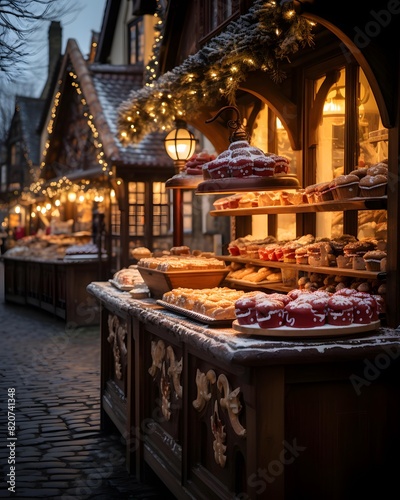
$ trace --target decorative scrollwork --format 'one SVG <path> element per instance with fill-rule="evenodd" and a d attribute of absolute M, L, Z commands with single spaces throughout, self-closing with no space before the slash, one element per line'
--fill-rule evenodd
<path fill-rule="evenodd" d="M 216 375 L 213 370 L 209 370 L 206 374 L 197 369 L 196 376 L 197 393 L 197 397 L 192 403 L 194 407 L 198 412 L 202 411 L 206 404 L 211 398 L 211 394 L 209 391 L 209 387 L 210 383 L 213 384 L 216 382 Z"/>
<path fill-rule="evenodd" d="M 226 437 L 226 433 L 224 431 L 224 426 L 219 418 L 218 405 L 216 400 L 214 406 L 214 411 L 211 417 L 211 429 L 215 439 L 214 438 L 213 444 L 214 456 L 216 463 L 223 467 L 225 466 L 226 462 L 226 457 L 225 453 L 227 448 L 225 444 Z"/>
<path fill-rule="evenodd" d="M 151 343 L 151 347 L 152 365 L 148 371 L 153 378 L 156 375 L 157 369 L 161 370 L 162 362 L 165 357 L 165 343 L 161 340 L 156 341 L 158 342 L 152 341 Z"/>
<path fill-rule="evenodd" d="M 151 342 L 151 348 L 152 364 L 148 371 L 151 376 L 155 378 L 158 370 L 161 371 L 159 386 L 161 395 L 161 407 L 162 413 L 166 420 L 169 420 L 171 416 L 171 380 L 174 390 L 174 397 L 182 399 L 183 389 L 180 382 L 182 370 L 182 357 L 178 362 L 176 359 L 175 352 L 171 346 L 165 347 L 165 343 L 161 340 Z"/>
<path fill-rule="evenodd" d="M 214 436 L 213 446 L 215 462 L 222 467 L 225 467 L 226 459 L 225 453 L 227 446 L 225 443 L 226 439 L 225 426 L 223 425 L 219 415 L 219 406 L 227 412 L 231 425 L 234 431 L 239 437 L 246 437 L 246 429 L 240 424 L 238 416 L 242 409 L 242 406 L 239 399 L 240 386 L 231 392 L 229 382 L 227 378 L 224 374 L 219 375 L 218 380 L 214 370 L 209 370 L 205 373 L 197 369 L 196 374 L 197 397 L 192 402 L 193 407 L 199 412 L 203 411 L 207 404 L 212 398 L 211 385 L 216 383 L 218 391 L 222 395 L 218 400 L 218 396 L 214 393 L 214 406 L 213 413 L 211 417 L 211 430 Z"/>
<path fill-rule="evenodd" d="M 122 356 L 126 357 L 127 353 L 126 341 L 127 329 L 125 324 L 121 323 L 120 318 L 115 315 L 108 315 L 108 328 L 109 334 L 106 340 L 113 346 L 114 365 L 114 369 L 116 377 L 121 380 L 123 375 L 122 372 L 122 367 L 121 358 Z"/>
<path fill-rule="evenodd" d="M 217 383 L 217 387 L 219 391 L 224 393 L 224 397 L 220 397 L 220 403 L 221 407 L 227 410 L 230 420 L 232 427 L 237 435 L 242 436 L 246 436 L 246 429 L 244 429 L 240 423 L 238 416 L 242 408 L 241 404 L 239 400 L 238 396 L 240 392 L 240 386 L 231 392 L 228 379 L 223 373 L 218 378 Z"/>
<path fill-rule="evenodd" d="M 169 420 L 171 416 L 171 412 L 170 410 L 171 404 L 170 400 L 171 396 L 171 388 L 169 380 L 166 376 L 165 369 L 165 364 L 163 361 L 162 366 L 162 373 L 160 383 L 160 387 L 162 399 L 161 406 L 162 413 L 166 420 Z"/>
<path fill-rule="evenodd" d="M 167 346 L 167 358 L 170 362 L 167 374 L 168 373 L 172 378 L 175 391 L 178 397 L 182 399 L 182 387 L 180 384 L 180 379 L 182 371 L 182 358 L 178 361 L 176 361 L 174 352 L 171 346 Z"/>

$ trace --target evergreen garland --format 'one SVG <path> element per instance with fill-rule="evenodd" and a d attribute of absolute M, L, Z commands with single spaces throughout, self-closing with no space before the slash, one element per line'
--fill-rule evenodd
<path fill-rule="evenodd" d="M 121 104 L 119 109 L 118 126 L 121 142 L 126 144 L 139 142 L 147 133 L 174 128 L 175 119 L 187 119 L 205 104 L 213 106 L 223 97 L 234 106 L 237 89 L 250 71 L 259 70 L 267 72 L 274 82 L 280 83 L 286 76 L 279 66 L 280 61 L 287 60 L 300 49 L 313 43 L 311 23 L 295 14 L 289 2 L 283 2 L 279 5 L 272 1 L 256 0 L 248 12 L 228 25 L 225 30 L 213 39 L 194 55 L 190 55 L 181 65 L 164 74 L 147 86 L 130 94 L 129 99 Z"/>

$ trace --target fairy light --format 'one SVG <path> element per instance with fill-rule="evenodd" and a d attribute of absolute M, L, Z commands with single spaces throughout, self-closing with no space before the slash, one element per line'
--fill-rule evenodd
<path fill-rule="evenodd" d="M 279 69 L 280 61 L 303 47 L 312 44 L 311 23 L 297 15 L 289 3 L 260 0 L 255 0 L 251 8 L 237 20 L 227 25 L 225 30 L 171 72 L 158 76 L 158 55 L 165 13 L 162 8 L 161 1 L 157 0 L 157 5 L 153 51 L 146 66 L 145 87 L 132 93 L 128 100 L 120 105 L 117 125 L 121 144 L 138 143 L 148 133 L 173 128 L 175 116 L 181 116 L 187 119 L 205 105 L 215 105 L 223 98 L 234 104 L 239 83 L 245 79 L 249 71 L 260 70 L 268 73 L 277 84 L 285 77 L 283 71 Z"/>
<path fill-rule="evenodd" d="M 52 181 L 45 187 L 43 178 L 31 184 L 29 191 L 35 195 L 44 196 L 50 200 L 54 200 L 54 206 L 58 208 L 61 204 L 60 198 L 64 197 L 66 192 L 69 201 L 74 202 L 78 196 L 78 201 L 83 202 L 87 193 L 85 192 L 90 186 L 90 180 L 82 180 L 80 185 L 74 184 L 65 176 L 56 181 Z M 96 160 L 102 172 L 106 174 L 110 177 L 113 173 L 106 158 L 102 143 L 99 139 L 99 133 L 94 122 L 94 117 L 89 108 L 77 75 L 72 69 L 68 74 L 70 78 L 70 84 L 77 94 L 82 110 L 82 114 L 85 119 L 92 138 L 92 142 L 96 152 Z M 40 172 L 46 167 L 46 159 L 51 143 L 52 135 L 54 131 L 54 124 L 57 117 L 60 102 L 61 92 L 59 89 L 55 95 L 51 111 L 51 115 L 47 127 L 47 137 L 42 154 L 42 160 L 40 164 Z M 37 212 L 46 213 L 46 207 L 37 205 Z M 48 203 L 47 211 L 51 210 L 52 205 Z M 60 79 L 58 85 L 60 89 L 63 83 Z"/>

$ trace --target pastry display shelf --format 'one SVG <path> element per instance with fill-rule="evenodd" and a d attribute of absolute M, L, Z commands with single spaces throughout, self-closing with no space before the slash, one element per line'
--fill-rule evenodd
<path fill-rule="evenodd" d="M 277 214 L 306 213 L 338 211 L 361 210 L 378 210 L 387 208 L 387 196 L 381 196 L 383 197 L 367 198 L 358 197 L 346 200 L 334 200 L 310 204 L 292 205 L 285 205 L 258 207 L 240 208 L 232 209 L 214 210 L 209 213 L 213 216 L 246 216 L 250 215 Z"/>
<path fill-rule="evenodd" d="M 349 268 L 330 267 L 320 266 L 320 267 L 303 264 L 288 263 L 276 261 L 267 261 L 259 259 L 250 259 L 241 257 L 229 256 L 217 256 L 218 259 L 230 262 L 236 262 L 244 264 L 251 264 L 257 266 L 262 266 L 272 268 L 276 268 L 317 273 L 322 274 L 337 275 L 376 280 L 384 280 L 386 277 L 386 273 L 380 272 L 373 272 L 365 270 L 357 270 Z M 274 285 L 271 282 L 271 287 Z"/>
<path fill-rule="evenodd" d="M 200 195 L 207 194 L 213 195 L 224 194 L 230 194 L 238 192 L 261 191 L 276 190 L 297 189 L 301 187 L 298 178 L 291 174 L 280 174 L 273 177 L 260 177 L 252 176 L 240 178 L 233 178 L 209 179 L 199 183 L 195 192 L 195 193 Z"/>
<path fill-rule="evenodd" d="M 388 130 L 384 129 L 383 129 L 371 133 L 369 139 L 368 137 L 368 142 L 371 143 L 377 143 L 383 141 L 388 141 Z"/>
<path fill-rule="evenodd" d="M 224 283 L 234 288 L 239 288 L 255 290 L 270 290 L 275 292 L 279 292 L 286 293 L 293 289 L 293 287 L 286 286 L 281 282 L 273 282 L 275 281 L 270 282 L 264 281 L 259 283 L 247 281 L 245 280 L 226 278 Z"/>

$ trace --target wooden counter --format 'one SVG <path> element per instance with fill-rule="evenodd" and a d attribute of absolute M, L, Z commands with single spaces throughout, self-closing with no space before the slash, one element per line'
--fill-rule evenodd
<path fill-rule="evenodd" d="M 86 290 L 87 285 L 98 278 L 99 265 L 97 260 L 73 260 L 69 261 L 60 259 L 48 260 L 24 257 L 9 257 L 5 255 L 1 257 L 4 264 L 4 296 L 5 302 L 21 304 L 26 304 L 37 307 L 65 320 L 69 326 L 87 326 L 99 324 L 99 304 Z"/>
<path fill-rule="evenodd" d="M 178 498 L 215 499 L 249 498 L 290 499 L 342 499 L 385 494 L 396 484 L 396 469 L 399 464 L 400 422 L 400 332 L 384 328 L 358 336 L 313 340 L 280 340 L 241 335 L 231 328 L 217 329 L 205 326 L 161 308 L 151 299 L 140 301 L 106 283 L 92 282 L 87 289 L 101 304 L 101 332 L 102 344 L 101 367 L 102 429 L 106 430 L 115 425 L 126 440 L 127 468 L 143 479 L 150 466 Z"/>

